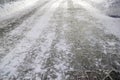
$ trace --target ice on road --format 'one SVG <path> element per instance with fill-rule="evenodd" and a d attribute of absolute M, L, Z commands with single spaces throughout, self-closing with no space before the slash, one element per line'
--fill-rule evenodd
<path fill-rule="evenodd" d="M 39 5 L 27 13 L 23 15 L 18 14 L 16 15 L 20 17 L 12 16 L 12 17 L 1 22 L 0 23 L 0 76 L 0 80 L 69 80 L 69 77 L 65 75 L 67 72 L 72 71 L 96 71 L 100 73 L 102 77 L 101 80 L 105 76 L 107 71 L 114 70 L 120 70 L 120 32 L 119 34 L 120 28 L 118 28 L 120 19 L 116 19 L 108 17 L 85 1 L 81 0 L 45 0 L 42 4 L 38 3 L 36 4 Z"/>

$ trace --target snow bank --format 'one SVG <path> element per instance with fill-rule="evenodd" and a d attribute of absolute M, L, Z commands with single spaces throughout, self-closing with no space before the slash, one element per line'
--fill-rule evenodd
<path fill-rule="evenodd" d="M 120 0 L 91 0 L 88 2 L 93 3 L 91 4 L 98 8 L 102 11 L 106 13 L 107 15 L 114 16 L 120 16 Z"/>
<path fill-rule="evenodd" d="M 120 16 L 119 18 L 120 14 L 120 5 L 119 4 L 120 0 L 113 0 L 115 1 L 109 0 L 82 0 L 85 1 L 87 3 L 86 6 L 84 6 L 86 9 L 90 11 L 93 16 L 94 13 L 94 18 L 95 16 L 98 20 L 99 18 L 100 24 L 101 22 L 104 26 L 106 32 L 112 34 L 116 35 L 119 39 L 120 37 Z M 111 15 L 119 17 L 118 18 L 114 18 L 107 15 Z M 86 3 L 82 4 L 85 5 L 85 4 Z M 115 3 L 116 2 L 118 3 Z"/>
<path fill-rule="evenodd" d="M 4 4 L 5 5 L 0 5 L 0 20 L 4 19 L 3 20 L 6 18 L 9 18 L 15 15 L 16 15 L 21 12 L 22 15 L 23 13 L 22 14 L 23 9 L 25 11 L 26 9 L 26 12 L 29 8 L 30 10 L 30 6 L 31 8 L 34 4 L 38 3 L 36 2 L 40 0 L 18 0 L 20 1 L 16 1 Z"/>

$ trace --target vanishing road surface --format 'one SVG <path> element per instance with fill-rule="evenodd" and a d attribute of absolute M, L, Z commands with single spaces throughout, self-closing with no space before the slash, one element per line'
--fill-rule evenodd
<path fill-rule="evenodd" d="M 41 4 L 31 12 L 30 13 L 16 19 L 14 18 L 4 21 L 4 23 L 0 23 L 1 28 L 0 29 L 0 80 L 78 80 L 72 78 L 75 77 L 71 74 L 80 72 L 77 74 L 82 76 L 82 78 L 85 77 L 85 71 L 92 72 L 98 72 L 95 74 L 99 74 L 99 79 L 97 80 L 102 80 L 105 75 L 111 70 L 120 70 L 120 38 L 111 33 L 107 32 L 106 28 L 104 24 L 104 21 L 100 20 L 102 16 L 100 15 L 99 11 L 98 11 L 84 1 L 80 0 L 49 0 L 42 4 Z M 71 78 L 69 77 L 72 76 Z"/>

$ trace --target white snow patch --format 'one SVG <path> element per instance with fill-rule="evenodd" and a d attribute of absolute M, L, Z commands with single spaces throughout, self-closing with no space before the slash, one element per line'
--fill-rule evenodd
<path fill-rule="evenodd" d="M 118 19 L 109 17 L 105 19 L 104 18 L 105 25 L 108 30 L 106 31 L 109 33 L 111 33 L 115 35 L 120 38 L 120 19 Z"/>
<path fill-rule="evenodd" d="M 26 34 L 25 38 L 22 39 L 20 43 L 16 45 L 15 49 L 14 49 L 6 56 L 1 60 L 0 66 L 0 70 L 4 72 L 3 74 L 2 72 L 3 75 L 9 72 L 12 73 L 12 72 L 15 73 L 11 70 L 16 69 L 17 66 L 20 65 L 21 61 L 22 63 L 24 59 L 31 46 L 35 44 L 36 40 L 41 36 L 39 35 L 43 35 L 45 34 L 41 34 L 44 29 L 48 27 L 49 20 L 53 14 L 53 13 L 58 6 L 59 6 L 60 2 L 60 1 L 55 2 L 57 3 L 51 3 L 52 5 L 49 9 L 49 4 L 47 7 L 49 10 L 40 18 L 38 18 L 38 20 L 31 30 Z"/>
<path fill-rule="evenodd" d="M 116 15 L 120 16 L 120 0 L 89 0 L 90 3 L 95 7 L 106 13 L 108 15 Z"/>
<path fill-rule="evenodd" d="M 104 28 L 105 28 L 106 32 L 111 33 L 115 35 L 120 38 L 120 19 L 118 18 L 112 18 L 108 16 L 105 15 L 105 14 L 95 7 L 94 7 L 87 1 L 78 1 L 80 0 L 77 1 L 78 3 L 79 4 L 88 11 L 91 13 L 89 14 L 99 20 L 99 23 L 103 24 Z M 100 3 L 104 1 L 102 0 L 101 1 L 97 1 L 95 2 Z"/>
<path fill-rule="evenodd" d="M 3 7 L 0 7 L 0 20 L 2 20 L 10 18 L 16 15 L 20 14 L 20 15 L 30 11 L 31 9 L 32 11 L 32 7 L 36 4 L 37 6 L 37 2 L 40 0 L 19 0 L 19 1 L 8 3 L 4 4 L 6 5 L 0 5 Z"/>

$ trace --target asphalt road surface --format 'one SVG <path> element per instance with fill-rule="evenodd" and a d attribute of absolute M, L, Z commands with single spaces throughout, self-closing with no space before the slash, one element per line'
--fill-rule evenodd
<path fill-rule="evenodd" d="M 89 9 L 84 6 L 88 6 L 90 9 L 90 5 L 89 5 L 83 1 L 79 0 L 49 0 L 51 1 L 46 1 L 45 3 L 34 10 L 28 14 L 16 19 L 11 19 L 1 24 L 0 25 L 2 27 L 0 30 L 0 80 L 69 80 L 70 76 L 66 75 L 67 72 L 72 71 L 80 72 L 83 71 L 93 71 L 98 72 L 102 77 L 99 79 L 103 80 L 102 79 L 107 74 L 105 73 L 110 71 L 111 70 L 115 70 L 119 71 L 120 69 L 120 40 L 118 37 L 111 33 L 107 33 L 105 25 L 101 22 L 99 18 L 94 15 L 95 12 L 97 13 L 97 9 L 96 11 L 92 13 L 92 12 L 88 10 Z"/>

